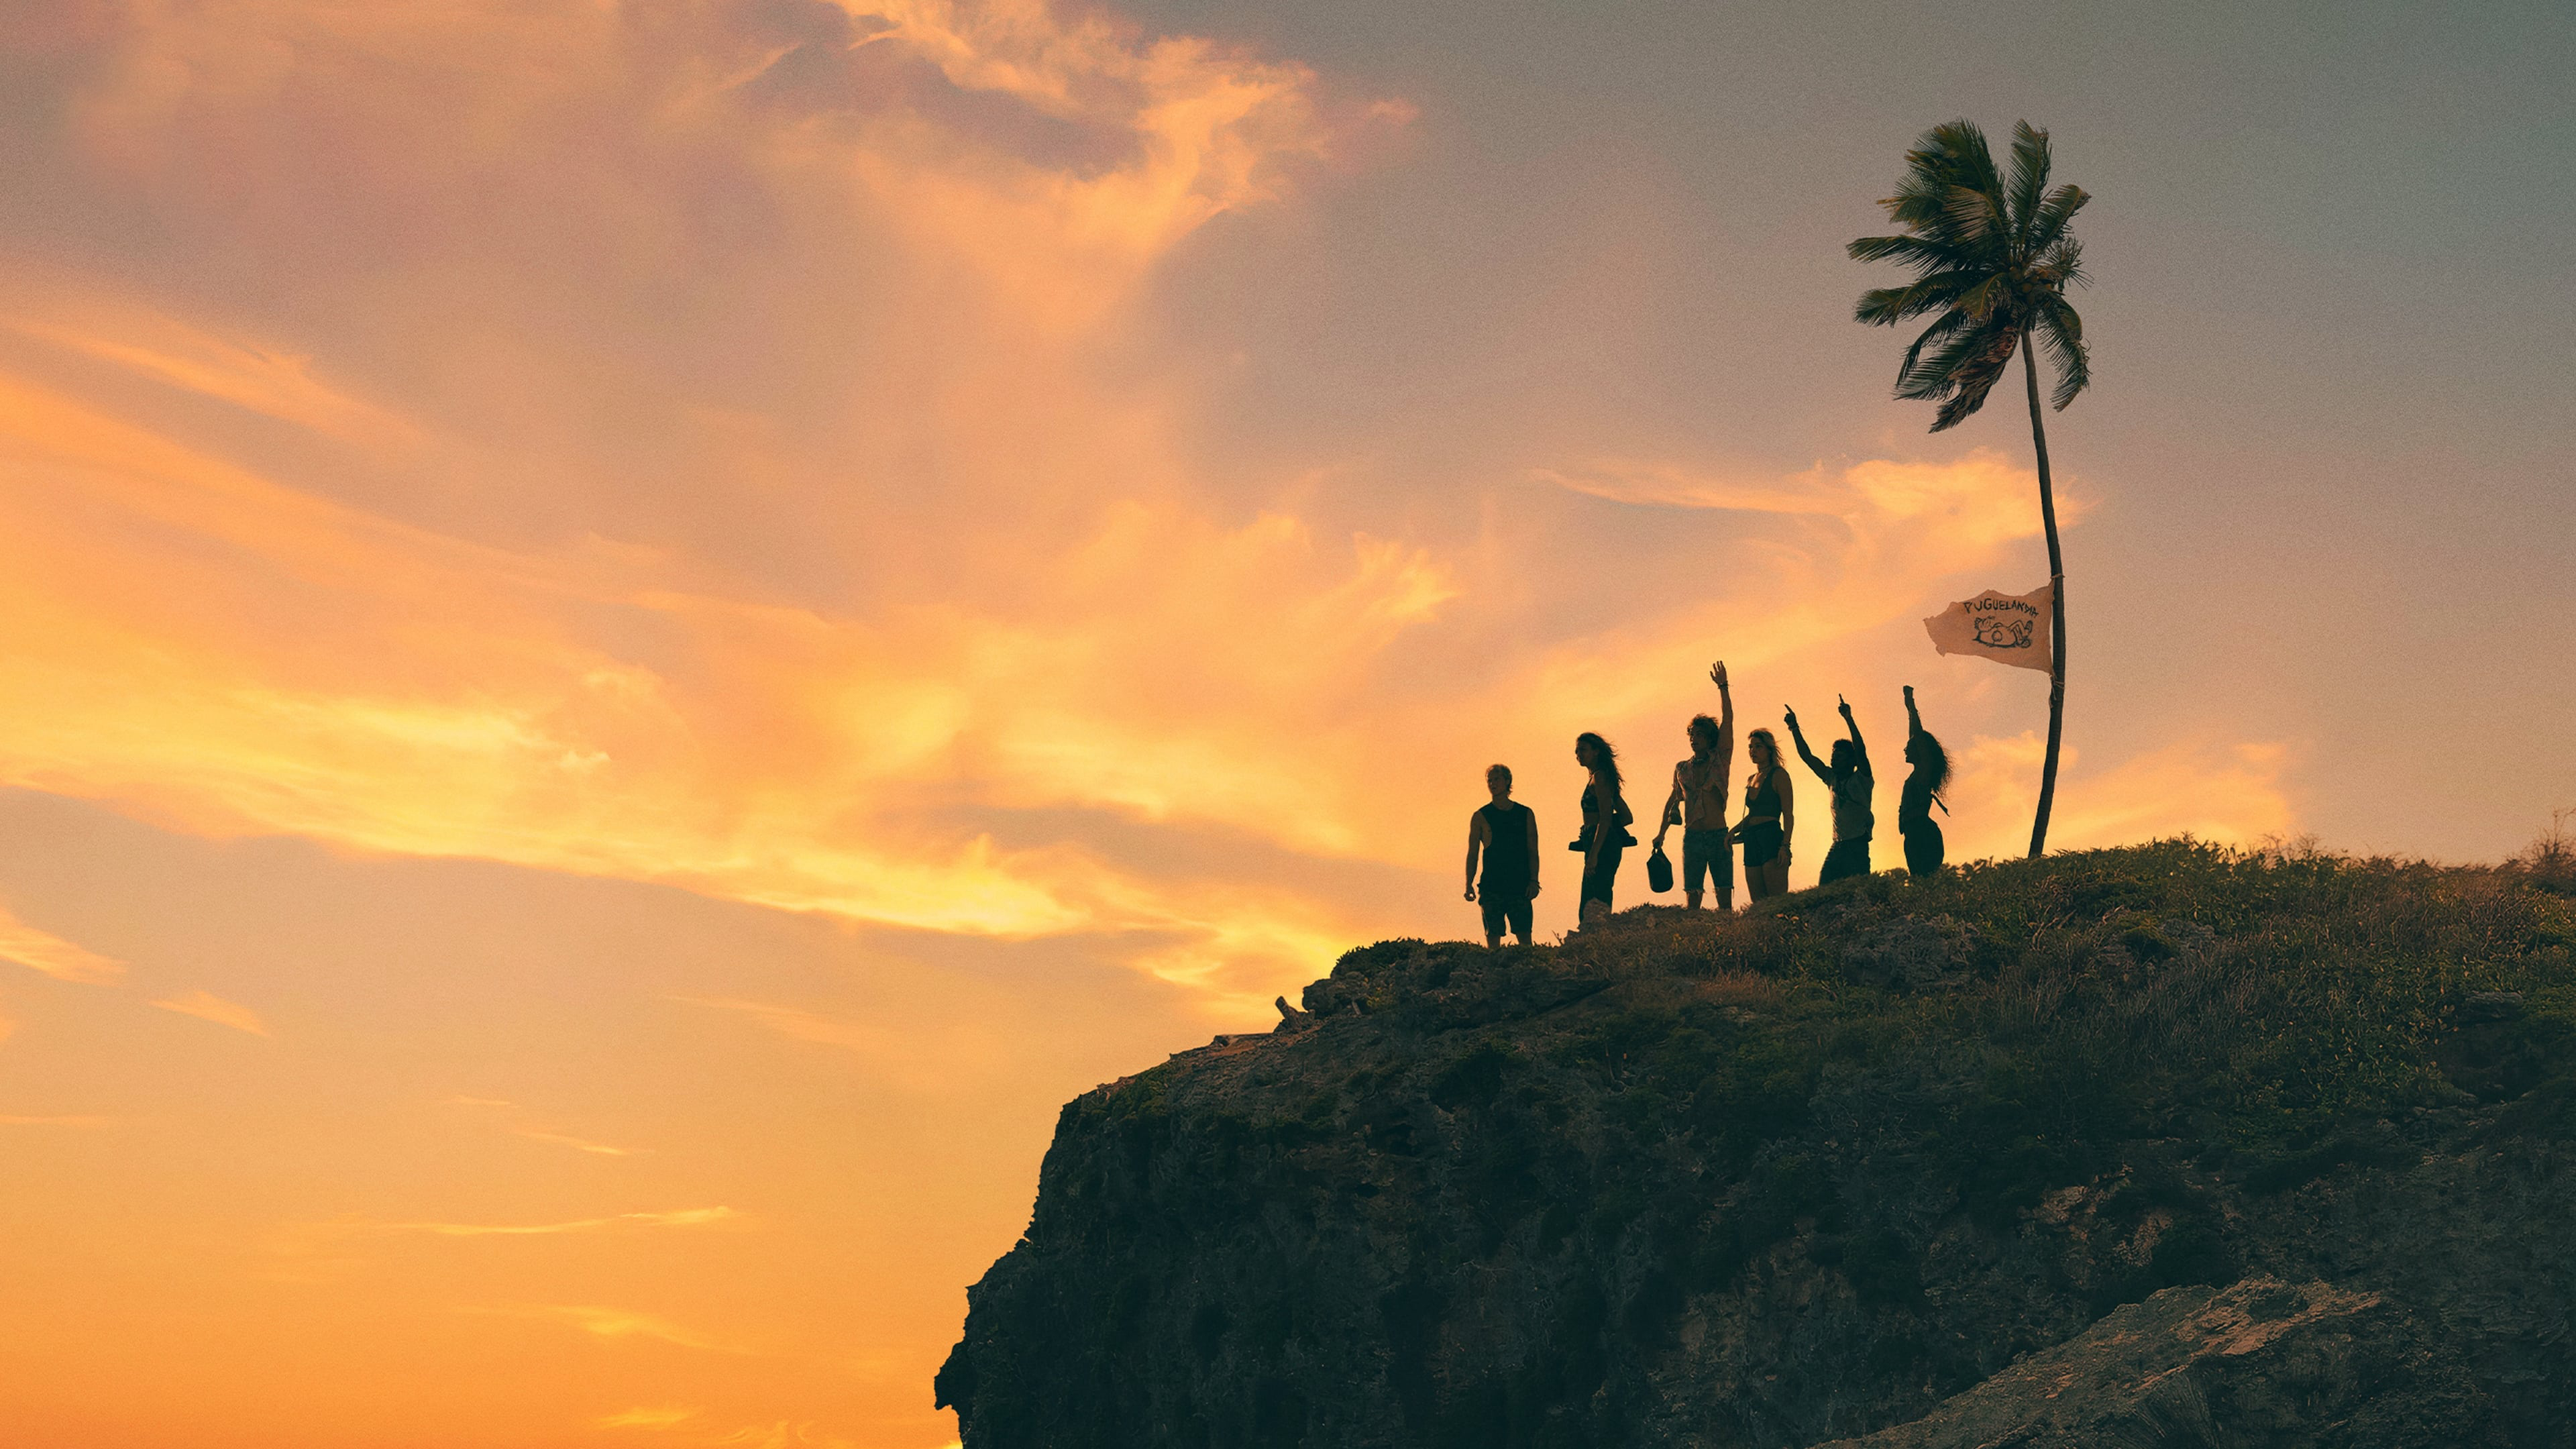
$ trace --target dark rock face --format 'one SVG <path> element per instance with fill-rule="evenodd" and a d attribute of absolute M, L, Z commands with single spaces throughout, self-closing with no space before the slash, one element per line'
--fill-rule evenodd
<path fill-rule="evenodd" d="M 1351 953 L 1272 1034 L 1225 1038 L 1065 1107 L 1027 1234 L 972 1291 L 965 1334 L 936 1383 L 971 1449 L 1136 1446 L 1868 1445 L 1878 1449 L 1990 1446 L 2576 1445 L 2576 1161 L 2566 1040 L 2521 1001 L 2452 987 L 2341 1095 L 2275 1085 L 2257 1026 L 2207 1026 L 2213 1009 L 2267 1021 L 2279 958 L 2194 920 L 2142 918 L 2134 891 L 2080 922 L 2013 931 L 1879 884 L 1733 922 L 1640 911 L 1559 947 L 1501 951 L 1400 941 Z M 2565 937 L 2526 931 L 2516 982 L 2568 969 Z M 2160 1017 L 2134 1005 L 2161 992 L 2177 1003 Z"/>

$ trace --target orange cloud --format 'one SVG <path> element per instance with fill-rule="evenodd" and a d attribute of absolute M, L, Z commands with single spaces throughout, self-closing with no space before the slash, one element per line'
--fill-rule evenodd
<path fill-rule="evenodd" d="M 250 1034 L 266 1037 L 271 1035 L 258 1013 L 247 1007 L 223 999 L 201 990 L 176 997 L 151 1001 L 152 1006 L 205 1020 Z"/>
<path fill-rule="evenodd" d="M 639 1406 L 601 1417 L 593 1425 L 600 1429 L 622 1428 L 666 1429 L 675 1427 L 700 1416 L 704 1411 L 696 1408 L 669 1406 Z"/>
<path fill-rule="evenodd" d="M 475 1310 L 558 1323 L 603 1340 L 639 1339 L 716 1352 L 739 1353 L 745 1350 L 713 1341 L 653 1315 L 608 1307 L 573 1305 L 532 1305 L 508 1308 Z M 601 1427 L 659 1427 L 682 1420 L 694 1411 L 682 1411 L 677 1419 L 625 1419 L 621 1425 L 602 1420 Z"/>
<path fill-rule="evenodd" d="M 1626 599 L 1616 627 L 1564 625 L 1491 581 L 1537 576 L 1546 540 L 1463 547 L 1351 524 L 1329 478 L 1214 477 L 1194 432 L 1194 387 L 1138 352 L 1157 274 L 1217 218 L 1275 203 L 1405 110 L 1348 101 L 1305 67 L 1029 1 L 687 9 L 649 25 L 588 3 L 334 9 L 243 1 L 134 15 L 95 68 L 68 132 L 87 166 L 206 250 L 297 274 L 299 303 L 187 298 L 84 259 L 58 260 L 0 300 L 0 606 L 17 625 L 0 684 L 48 706 L 0 719 L 0 783 L 95 799 L 202 834 L 294 833 L 362 849 L 622 877 L 867 923 L 1010 938 L 1087 935 L 1237 1021 L 1359 937 L 1418 927 L 1411 915 L 1313 883 L 1338 865 L 1444 865 L 1487 759 L 1561 757 L 1572 732 L 1687 716 L 1715 653 L 1784 688 L 1868 630 L 1919 614 L 1943 580 L 2019 560 L 2036 526 L 2028 471 L 1984 450 L 1948 462 L 1876 459 L 1770 480 L 1612 455 L 1536 473 L 1590 499 L 1746 517 L 1708 592 Z M 550 1129 L 538 1139 L 604 1156 L 618 1149 Z M 322 132 L 341 163 L 319 168 L 301 137 Z"/>
<path fill-rule="evenodd" d="M 85 983 L 113 982 L 122 976 L 125 964 L 33 927 L 0 908 L 0 957 L 65 981 Z"/>
<path fill-rule="evenodd" d="M 635 1155 L 636 1149 L 616 1147 L 570 1134 L 541 1128 L 515 1119 L 508 1130 L 520 1137 L 593 1155 L 620 1157 Z M 521 1115 L 517 1104 L 504 1100 L 458 1096 L 450 1099 L 451 1104 L 496 1110 L 514 1119 Z"/>
<path fill-rule="evenodd" d="M 353 1223 L 341 1226 L 386 1233 L 416 1233 L 442 1237 L 492 1237 L 549 1236 L 625 1227 L 696 1227 L 728 1222 L 741 1217 L 733 1208 L 720 1206 L 655 1212 L 632 1212 L 602 1217 L 534 1225 L 453 1223 L 445 1222 Z"/>
<path fill-rule="evenodd" d="M 2292 754 L 2284 744 L 2203 738 L 2179 742 L 2123 762 L 2106 772 L 2088 775 L 2079 772 L 2080 751 L 2062 750 L 2061 781 L 2052 814 L 2049 842 L 2051 849 L 2082 849 L 2188 834 L 2209 842 L 2243 847 L 2293 832 L 2297 816 L 2281 780 Z M 1954 755 L 1953 819 L 1972 823 L 1951 836 L 1951 853 L 1959 857 L 2019 855 L 2027 850 L 2032 795 L 2044 755 L 2044 743 L 2036 731 L 2005 738 L 1978 738 Z"/>

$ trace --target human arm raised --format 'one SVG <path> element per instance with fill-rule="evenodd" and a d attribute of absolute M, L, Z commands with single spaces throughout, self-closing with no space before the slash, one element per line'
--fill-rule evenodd
<path fill-rule="evenodd" d="M 1821 779 L 1831 782 L 1832 776 L 1827 765 L 1814 754 L 1803 734 L 1793 709 L 1784 709 L 1784 721 L 1792 736 L 1797 753 L 1812 771 Z"/>
<path fill-rule="evenodd" d="M 1923 733 L 1913 686 L 1908 685 L 1903 687 L 1903 695 L 1907 712 L 1909 731 L 1909 741 Z"/>
<path fill-rule="evenodd" d="M 1838 695 L 1838 710 L 1846 725 L 1849 738 L 1857 758 L 1856 764 L 1866 772 L 1868 762 L 1865 743 L 1858 729 L 1854 713 L 1848 702 Z"/>

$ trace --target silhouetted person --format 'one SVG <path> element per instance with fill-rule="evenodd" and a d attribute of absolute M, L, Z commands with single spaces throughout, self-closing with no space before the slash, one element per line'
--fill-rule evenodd
<path fill-rule="evenodd" d="M 1466 860 L 1466 899 L 1480 902 L 1488 948 L 1498 947 L 1507 924 L 1523 946 L 1532 944 L 1533 897 L 1539 893 L 1538 834 L 1533 810 L 1510 799 L 1513 774 L 1506 765 L 1494 764 L 1485 772 L 1491 802 L 1472 813 Z M 1477 879 L 1480 853 L 1483 861 L 1483 877 Z"/>
<path fill-rule="evenodd" d="M 1819 886 L 1870 873 L 1869 848 L 1874 826 L 1871 798 L 1875 781 L 1851 707 L 1838 696 L 1838 709 L 1850 738 L 1833 742 L 1830 765 L 1817 759 L 1807 744 L 1793 710 L 1785 710 L 1785 720 L 1801 758 L 1828 786 L 1832 805 L 1834 840 L 1819 875 Z"/>
<path fill-rule="evenodd" d="M 1897 821 L 1909 873 L 1916 878 L 1926 878 L 1944 868 L 1945 844 L 1942 830 L 1930 813 L 1936 803 L 1947 813 L 1941 794 L 1951 774 L 1950 759 L 1938 739 L 1922 728 L 1912 685 L 1903 688 L 1910 727 L 1904 757 L 1912 768 L 1902 788 Z"/>
<path fill-rule="evenodd" d="M 1624 848 L 1636 841 L 1626 828 L 1634 819 L 1622 795 L 1622 776 L 1614 748 L 1595 732 L 1579 734 L 1575 746 L 1576 761 L 1588 771 L 1589 780 L 1581 799 L 1583 826 L 1575 847 L 1585 853 L 1585 867 L 1582 880 L 1579 921 L 1588 923 L 1611 913 L 1614 882 Z"/>
<path fill-rule="evenodd" d="M 1794 821 L 1794 781 L 1782 765 L 1773 731 L 1757 727 L 1747 736 L 1746 750 L 1753 767 L 1745 788 L 1744 813 L 1730 835 L 1742 844 L 1748 896 L 1755 901 L 1786 892 Z"/>
<path fill-rule="evenodd" d="M 1731 910 L 1733 867 L 1725 819 L 1733 750 L 1733 708 L 1723 661 L 1713 664 L 1709 675 L 1721 695 L 1721 717 L 1698 714 L 1685 727 L 1693 754 L 1675 766 L 1672 786 L 1654 844 L 1660 850 L 1672 824 L 1684 826 L 1683 879 L 1688 907 L 1701 906 L 1703 876 L 1711 878 L 1718 910 Z"/>

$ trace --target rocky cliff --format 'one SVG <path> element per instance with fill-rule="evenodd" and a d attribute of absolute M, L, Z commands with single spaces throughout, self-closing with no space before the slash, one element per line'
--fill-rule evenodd
<path fill-rule="evenodd" d="M 969 1447 L 1349 1445 L 2389 1446 L 2576 1445 L 2576 908 L 2516 874 L 2168 845 L 1976 868 L 1919 885 L 1893 875 L 1793 896 L 1734 918 L 1647 907 L 1533 950 L 1395 941 L 1349 953 L 1274 1033 L 1220 1039 L 1065 1107 L 1026 1235 L 971 1292 L 965 1334 L 936 1383 Z"/>

